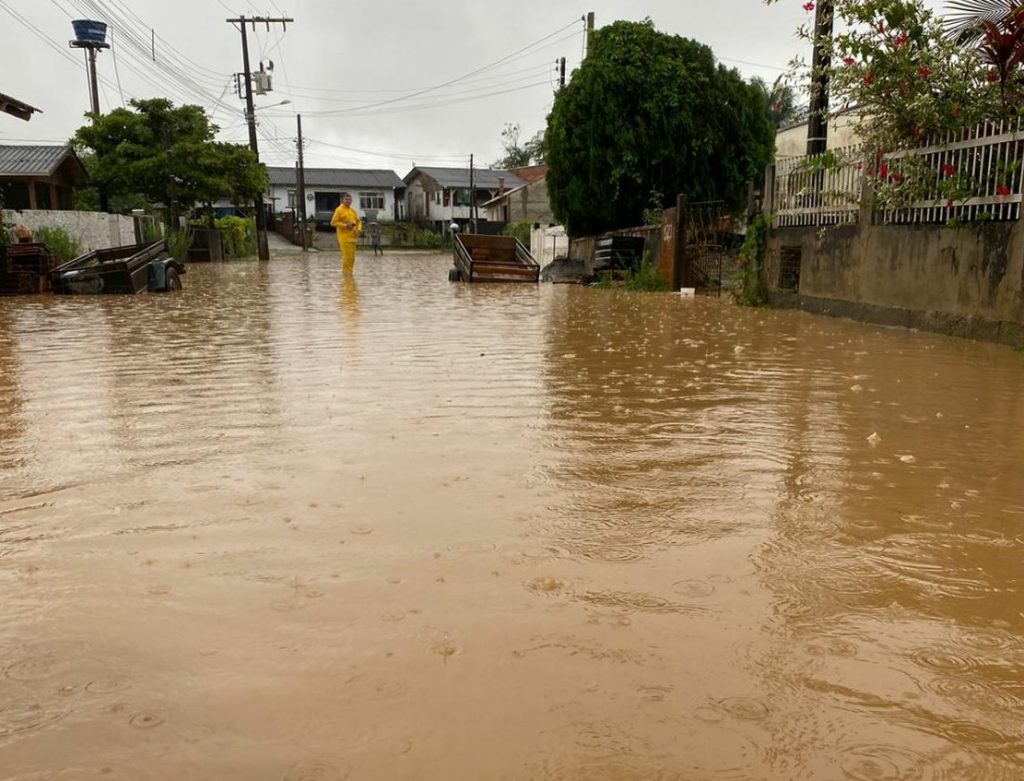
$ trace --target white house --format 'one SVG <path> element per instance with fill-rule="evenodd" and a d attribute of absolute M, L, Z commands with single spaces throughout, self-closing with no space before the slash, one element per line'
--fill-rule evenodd
<path fill-rule="evenodd" d="M 331 215 L 340 202 L 342 193 L 347 192 L 352 195 L 354 208 L 364 220 L 391 221 L 401 219 L 399 208 L 404 184 L 394 171 L 386 170 L 308 168 L 304 170 L 306 197 L 306 212 L 309 217 L 315 217 L 319 225 L 329 224 Z M 269 193 L 265 199 L 276 214 L 292 212 L 297 206 L 296 171 L 294 167 L 268 167 Z"/>
<path fill-rule="evenodd" d="M 511 171 L 490 169 L 473 169 L 472 174 L 473 196 L 470 189 L 471 172 L 469 168 L 414 167 L 404 178 L 405 192 L 406 218 L 410 220 L 431 222 L 436 228 L 444 230 L 452 221 L 463 225 L 473 218 L 471 204 L 475 200 L 480 221 L 487 221 L 487 214 L 484 205 L 504 191 L 522 186 L 528 183 Z"/>

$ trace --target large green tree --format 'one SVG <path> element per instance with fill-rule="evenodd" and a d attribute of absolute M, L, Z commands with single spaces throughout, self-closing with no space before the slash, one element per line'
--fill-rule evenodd
<path fill-rule="evenodd" d="M 183 211 L 197 204 L 227 198 L 236 203 L 249 202 L 266 187 L 267 173 L 250 150 L 239 145 L 214 141 L 217 129 L 200 106 L 188 105 L 176 107 L 166 99 L 132 100 L 130 109 L 118 108 L 77 130 L 73 142 L 81 151 L 95 155 L 91 172 L 91 182 L 112 197 L 130 198 L 139 193 L 151 202 L 160 202 Z"/>
<path fill-rule="evenodd" d="M 574 236 L 639 224 L 654 198 L 665 207 L 681 192 L 692 201 L 722 200 L 737 208 L 745 201 L 748 181 L 759 180 L 772 157 L 775 133 L 765 89 L 744 80 L 737 71 L 718 65 L 709 47 L 691 40 L 657 31 L 650 20 L 638 23 L 619 21 L 594 32 L 587 58 L 574 74 L 571 83 L 558 93 L 549 119 L 547 134 L 548 187 L 553 210 Z"/>

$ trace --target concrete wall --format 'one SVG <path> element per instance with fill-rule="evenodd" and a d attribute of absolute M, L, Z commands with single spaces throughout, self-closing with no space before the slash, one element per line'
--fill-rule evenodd
<path fill-rule="evenodd" d="M 765 267 L 766 281 L 774 303 L 873 322 L 903 326 L 1016 345 L 1024 344 L 1024 226 L 1016 222 L 986 224 L 962 229 L 933 226 L 858 225 L 832 229 L 802 228 L 775 229 L 768 238 Z M 794 293 L 780 289 L 782 257 L 785 248 L 800 248 L 799 289 Z"/>
<path fill-rule="evenodd" d="M 531 253 L 535 259 L 542 267 L 550 263 L 557 257 L 569 257 L 569 239 L 563 226 L 548 227 L 534 228 L 531 232 L 531 240 L 530 247 Z"/>
<path fill-rule="evenodd" d="M 776 135 L 775 152 L 776 158 L 785 157 L 802 156 L 806 155 L 807 141 L 807 122 L 779 130 Z M 851 112 L 831 119 L 828 130 L 827 148 L 831 149 L 856 145 L 859 140 L 856 130 L 857 115 Z"/>
<path fill-rule="evenodd" d="M 24 224 L 34 231 L 42 227 L 61 228 L 80 243 L 84 251 L 134 244 L 136 240 L 134 221 L 131 216 L 93 212 L 73 211 L 29 210 L 23 211 L 3 210 L 3 222 L 13 224 Z"/>

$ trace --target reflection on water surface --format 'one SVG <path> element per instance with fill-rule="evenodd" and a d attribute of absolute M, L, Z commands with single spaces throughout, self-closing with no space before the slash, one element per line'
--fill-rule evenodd
<path fill-rule="evenodd" d="M 737 309 L 722 301 L 556 287 L 448 285 L 442 256 L 364 258 L 345 285 L 331 257 L 192 267 L 183 295 L 65 299 L 0 299 L 0 763 L 4 779 L 239 779 L 448 778 L 997 781 L 1024 777 L 1024 619 L 1022 615 L 1024 362 L 1005 348 L 784 312 Z"/>

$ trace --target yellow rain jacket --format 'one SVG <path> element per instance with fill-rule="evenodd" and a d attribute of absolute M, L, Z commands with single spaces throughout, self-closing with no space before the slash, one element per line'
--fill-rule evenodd
<path fill-rule="evenodd" d="M 355 243 L 362 229 L 362 223 L 354 209 L 341 203 L 333 213 L 331 221 L 331 225 L 336 228 L 337 237 L 339 244 L 346 243 Z"/>

